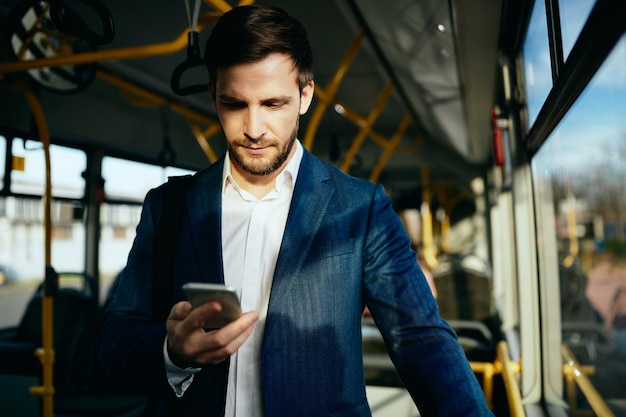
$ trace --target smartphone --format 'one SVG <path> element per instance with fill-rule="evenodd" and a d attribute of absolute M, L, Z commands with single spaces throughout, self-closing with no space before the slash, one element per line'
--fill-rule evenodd
<path fill-rule="evenodd" d="M 216 316 L 212 317 L 206 325 L 210 328 L 220 328 L 240 317 L 242 313 L 238 296 L 235 288 L 221 284 L 200 283 L 196 282 L 190 282 L 183 285 L 183 289 L 188 299 L 194 308 L 209 301 L 216 301 L 220 303 L 222 309 Z"/>

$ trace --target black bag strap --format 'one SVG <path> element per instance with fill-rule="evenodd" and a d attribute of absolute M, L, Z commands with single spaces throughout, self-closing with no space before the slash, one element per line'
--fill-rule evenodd
<path fill-rule="evenodd" d="M 153 319 L 156 323 L 166 321 L 172 306 L 172 281 L 174 273 L 174 263 L 183 210 L 186 206 L 186 192 L 193 177 L 189 175 L 169 177 L 164 187 L 164 198 L 162 214 L 155 231 L 153 298 Z"/>

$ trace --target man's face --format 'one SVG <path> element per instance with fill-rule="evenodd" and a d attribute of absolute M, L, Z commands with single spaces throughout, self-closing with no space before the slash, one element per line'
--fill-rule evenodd
<path fill-rule="evenodd" d="M 297 135 L 299 117 L 308 110 L 313 94 L 313 84 L 312 80 L 300 93 L 297 82 L 297 72 L 291 59 L 285 54 L 274 53 L 259 62 L 251 64 L 241 64 L 218 70 L 216 86 L 211 86 L 211 95 L 225 134 L 233 167 L 242 175 L 249 178 L 280 172 L 294 151 L 293 145 Z"/>

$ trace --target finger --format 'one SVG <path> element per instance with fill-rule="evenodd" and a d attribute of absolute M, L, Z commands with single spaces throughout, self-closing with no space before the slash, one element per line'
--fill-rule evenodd
<path fill-rule="evenodd" d="M 241 316 L 243 317 L 228 325 L 233 327 L 226 330 L 232 331 L 233 339 L 226 345 L 225 350 L 230 354 L 234 353 L 250 336 L 259 317 L 257 311 L 251 311 Z"/>
<path fill-rule="evenodd" d="M 237 351 L 248 338 L 254 329 L 254 325 L 258 320 L 258 313 L 254 311 L 246 313 L 236 320 L 224 327 L 206 334 L 206 336 L 202 342 L 202 347 L 203 353 L 199 358 L 202 362 L 215 364 L 220 362 Z"/>
<path fill-rule="evenodd" d="M 221 329 L 228 336 L 232 336 L 231 340 L 236 338 L 239 335 L 246 332 L 250 332 L 254 329 L 254 325 L 259 319 L 259 314 L 255 311 L 249 311 L 243 314 L 236 320 L 228 324 Z"/>
<path fill-rule="evenodd" d="M 245 313 L 237 319 L 223 327 L 219 331 L 216 340 L 226 345 L 241 335 L 252 331 L 256 322 L 257 322 L 259 317 L 257 311 L 251 311 L 246 313 Z"/>
<path fill-rule="evenodd" d="M 193 363 L 197 361 L 197 355 L 205 352 L 204 341 L 204 330 L 203 325 L 206 315 L 213 315 L 218 313 L 221 309 L 220 303 L 212 302 L 206 303 L 194 309 L 189 302 L 184 301 L 175 304 L 171 311 L 166 324 L 167 332 L 167 345 L 169 354 L 174 363 Z"/>
<path fill-rule="evenodd" d="M 183 328 L 182 330 L 190 333 L 195 331 L 204 329 L 206 321 L 220 312 L 222 308 L 218 302 L 214 301 L 209 301 L 199 306 L 192 308 L 185 320 L 182 324 Z"/>
<path fill-rule="evenodd" d="M 175 352 L 180 352 L 185 350 L 184 346 L 187 340 L 194 334 L 200 335 L 204 333 L 203 323 L 205 319 L 203 314 L 216 314 L 221 308 L 218 303 L 207 303 L 194 310 L 189 302 L 184 301 L 178 303 L 173 306 L 167 319 L 166 326 L 168 333 L 168 337 L 173 351 L 176 346 Z"/>
<path fill-rule="evenodd" d="M 182 301 L 177 303 L 171 308 L 170 313 L 167 320 L 182 320 L 192 311 L 191 304 L 187 301 Z"/>

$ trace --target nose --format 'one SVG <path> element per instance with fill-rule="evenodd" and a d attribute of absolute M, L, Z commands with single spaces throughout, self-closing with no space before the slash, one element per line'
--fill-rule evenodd
<path fill-rule="evenodd" d="M 254 141 L 258 141 L 263 137 L 266 132 L 266 126 L 263 119 L 262 112 L 256 109 L 248 109 L 246 120 L 244 126 L 244 134 L 249 140 Z"/>

